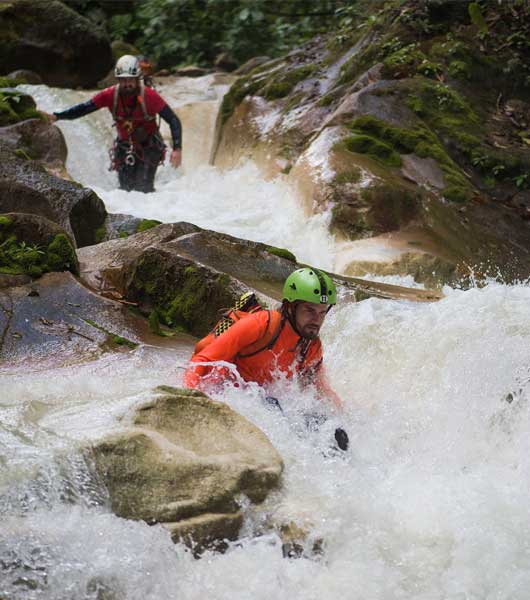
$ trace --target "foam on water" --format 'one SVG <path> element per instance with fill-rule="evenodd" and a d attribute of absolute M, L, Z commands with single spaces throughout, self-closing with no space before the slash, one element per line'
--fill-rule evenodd
<path fill-rule="evenodd" d="M 228 387 L 215 395 L 261 427 L 285 460 L 284 485 L 258 510 L 248 510 L 244 538 L 222 555 L 208 554 L 197 562 L 182 546 L 173 546 L 164 528 L 126 521 L 111 515 L 105 492 L 91 476 L 90 463 L 78 453 L 79 445 L 113 427 L 160 383 L 176 384 L 189 352 L 139 348 L 129 353 L 70 369 L 2 375 L 0 405 L 0 597 L 57 599 L 105 597 L 155 600 L 194 599 L 241 600 L 269 598 L 406 600 L 527 599 L 530 582 L 530 285 L 510 286 L 492 282 L 484 288 L 466 291 L 445 289 L 445 299 L 429 304 L 376 300 L 339 305 L 328 316 L 322 333 L 329 379 L 345 401 L 346 413 L 339 421 L 333 416 L 318 433 L 308 434 L 302 425 L 304 411 L 315 409 L 316 399 L 292 382 L 278 381 L 273 392 L 282 401 L 287 417 L 263 406 L 258 387 Z M 162 174 L 159 193 L 149 196 L 110 192 L 105 201 L 124 213 L 147 208 L 145 215 L 174 221 L 179 213 L 215 229 L 219 223 L 237 235 L 252 237 L 279 228 L 283 236 L 297 236 L 285 223 L 271 220 L 260 230 L 264 198 L 293 212 L 288 191 L 281 182 L 255 182 L 253 166 L 247 165 L 223 175 L 208 167 L 176 178 Z M 264 512 L 279 522 L 293 520 L 310 532 L 304 558 L 283 559 L 279 536 L 263 527 Z M 341 423 L 350 435 L 351 451 L 342 459 L 328 450 L 334 425 Z M 302 220 L 299 251 L 312 255 L 314 239 Z M 310 548 L 316 539 L 323 539 L 324 554 L 311 557 Z"/>
<path fill-rule="evenodd" d="M 347 412 L 341 423 L 350 434 L 351 452 L 344 460 L 328 452 L 332 430 L 328 427 L 313 435 L 304 434 L 299 406 L 309 409 L 316 400 L 293 383 L 279 382 L 274 393 L 282 399 L 288 418 L 262 406 L 258 388 L 228 388 L 217 396 L 262 428 L 286 460 L 284 488 L 267 501 L 264 510 L 281 522 L 292 520 L 311 531 L 307 551 L 315 539 L 324 539 L 324 554 L 321 558 L 282 559 L 280 539 L 273 533 L 241 541 L 223 555 L 209 555 L 197 563 L 182 549 L 172 550 L 163 529 L 123 521 L 107 513 L 104 502 L 91 506 L 87 491 L 77 491 L 85 503 L 31 502 L 30 518 L 15 510 L 12 494 L 1 538 L 13 552 L 14 539 L 20 552 L 31 542 L 35 548 L 48 547 L 50 582 L 64 581 L 58 588 L 44 587 L 38 597 L 57 598 L 71 576 L 73 582 L 82 570 L 86 587 L 95 576 L 127 598 L 200 598 L 213 589 L 215 599 L 280 598 L 366 598 L 395 599 L 526 598 L 530 575 L 530 502 L 530 413 L 528 406 L 530 371 L 530 287 L 492 284 L 481 290 L 447 291 L 447 298 L 433 305 L 375 300 L 339 307 L 330 314 L 323 333 L 329 377 L 346 402 Z M 140 373 L 134 379 L 132 366 L 120 360 L 109 369 L 104 364 L 66 372 L 26 378 L 27 394 L 23 396 L 18 379 L 4 378 L 3 389 L 14 389 L 12 398 L 19 411 L 19 430 L 25 425 L 62 439 L 62 453 L 75 451 L 77 441 L 95 434 L 117 414 L 123 414 L 160 380 Z M 155 360 L 154 355 L 147 366 L 161 365 L 163 383 L 177 383 L 167 356 Z M 44 400 L 53 403 L 52 410 L 37 417 L 31 406 Z M 247 525 L 248 534 L 259 529 L 262 515 L 250 512 Z M 172 586 L 156 589 L 161 572 Z M 134 579 L 139 563 L 146 569 L 141 582 Z M 42 498 L 61 497 L 40 486 Z M 105 555 L 106 566 L 92 556 L 98 552 Z M 510 403 L 504 400 L 510 391 L 516 398 Z M 98 531 L 105 531 L 105 540 L 98 540 Z M 131 574 L 135 589 L 125 582 Z M 22 483 L 29 474 L 19 472 Z"/>

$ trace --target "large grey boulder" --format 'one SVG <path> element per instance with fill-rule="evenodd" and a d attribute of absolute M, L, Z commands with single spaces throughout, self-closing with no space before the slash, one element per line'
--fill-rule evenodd
<path fill-rule="evenodd" d="M 101 199 L 91 190 L 73 182 L 64 180 L 45 171 L 43 166 L 34 161 L 21 159 L 13 156 L 11 152 L 5 150 L 4 144 L 4 150 L 0 152 L 2 167 L 0 174 L 0 213 L 15 212 L 23 212 L 40 215 L 59 224 L 72 236 L 79 247 L 96 243 L 96 231 L 105 222 L 106 210 Z"/>
<path fill-rule="evenodd" d="M 110 496 L 113 513 L 125 518 L 141 519 L 151 523 L 163 523 L 171 532 L 173 539 L 203 546 L 213 542 L 236 538 L 242 522 L 240 503 L 243 496 L 254 503 L 261 503 L 272 489 L 279 485 L 283 466 L 281 458 L 263 432 L 223 403 L 213 401 L 199 391 L 161 387 L 154 401 L 138 410 L 134 415 L 131 427 L 100 442 L 93 448 L 97 472 L 103 477 Z"/>
<path fill-rule="evenodd" d="M 206 334 L 219 318 L 219 310 L 233 305 L 242 292 L 253 289 L 266 298 L 278 298 L 285 279 L 296 266 L 292 261 L 277 255 L 282 251 L 265 245 L 206 230 L 187 223 L 164 224 L 126 238 L 113 240 L 79 250 L 81 277 L 93 288 L 112 297 L 123 298 L 137 303 L 144 314 L 156 311 L 164 324 L 180 327 L 198 336 Z"/>
<path fill-rule="evenodd" d="M 109 39 L 105 31 L 57 0 L 18 0 L 0 3 L 0 72 L 7 73 L 16 69 L 29 69 L 39 74 L 46 85 L 72 88 L 79 87 L 93 87 L 109 70 L 113 63 Z"/>
<path fill-rule="evenodd" d="M 0 128 L 0 137 L 3 143 L 13 151 L 17 156 L 33 160 L 44 166 L 51 173 L 66 178 L 65 164 L 67 157 L 67 148 L 65 139 L 60 129 L 41 119 L 27 119 L 14 124 Z"/>

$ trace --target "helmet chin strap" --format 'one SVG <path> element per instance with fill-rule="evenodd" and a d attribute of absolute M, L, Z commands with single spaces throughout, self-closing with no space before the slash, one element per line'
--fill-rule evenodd
<path fill-rule="evenodd" d="M 296 311 L 296 307 L 299 301 L 290 302 L 285 299 L 282 303 L 282 312 L 286 317 L 294 331 L 301 337 L 302 337 L 296 325 L 296 319 L 295 315 Z"/>

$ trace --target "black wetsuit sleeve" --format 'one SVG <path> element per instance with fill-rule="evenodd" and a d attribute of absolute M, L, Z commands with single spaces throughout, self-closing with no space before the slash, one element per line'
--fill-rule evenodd
<path fill-rule="evenodd" d="M 172 109 L 166 104 L 163 109 L 159 112 L 160 116 L 167 122 L 170 128 L 172 137 L 173 145 L 173 149 L 182 149 L 182 130 L 181 123 L 179 119 Z"/>
<path fill-rule="evenodd" d="M 92 99 L 82 103 L 78 104 L 71 107 L 63 111 L 53 113 L 58 119 L 65 120 L 73 120 L 91 113 L 99 109 L 98 108 Z"/>

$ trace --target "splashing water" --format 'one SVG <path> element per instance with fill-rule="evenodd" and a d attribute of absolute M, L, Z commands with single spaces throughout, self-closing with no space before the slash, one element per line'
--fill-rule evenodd
<path fill-rule="evenodd" d="M 371 299 L 358 304 L 340 304 L 328 316 L 322 333 L 329 379 L 344 400 L 347 412 L 340 422 L 350 434 L 351 451 L 344 458 L 329 453 L 329 426 L 310 436 L 299 426 L 303 410 L 314 406 L 315 398 L 292 382 L 279 381 L 274 393 L 282 399 L 287 418 L 263 406 L 258 387 L 227 388 L 215 396 L 260 426 L 287 463 L 283 488 L 267 500 L 261 511 L 249 510 L 243 539 L 223 554 L 207 554 L 197 562 L 181 545 L 173 546 L 165 529 L 113 517 L 104 492 L 78 448 L 82 443 L 120 426 L 118 421 L 162 383 L 178 384 L 174 366 L 182 368 L 190 351 L 141 347 L 131 353 L 54 371 L 4 374 L 0 402 L 0 516 L 0 597 L 32 599 L 103 598 L 166 600 L 298 598 L 309 599 L 454 600 L 494 598 L 526 600 L 530 581 L 530 407 L 530 286 L 494 283 L 467 291 L 445 289 L 445 298 L 437 303 L 422 304 Z M 260 229 L 251 219 L 264 208 L 251 206 L 261 184 L 271 195 L 287 193 L 280 183 L 255 182 L 251 164 L 240 169 L 222 174 L 207 166 L 178 178 L 162 173 L 157 194 L 152 197 L 129 195 L 113 190 L 104 200 L 119 210 L 142 210 L 150 203 L 146 216 L 153 217 L 158 197 L 160 220 L 175 220 L 180 210 L 216 230 L 219 222 L 246 238 Z M 310 532 L 304 558 L 283 559 L 279 536 L 262 528 L 263 511 L 280 522 L 292 520 Z M 202 207 L 186 205 L 186 180 L 190 199 L 202 188 Z M 306 221 L 298 244 L 310 254 Z M 312 557 L 309 547 L 322 538 L 324 554 Z M 231 208 L 215 213 L 222 196 Z M 218 183 L 201 186 L 209 176 Z M 270 201 L 289 203 L 286 195 Z M 238 202 L 242 202 L 239 213 L 231 214 Z"/>

